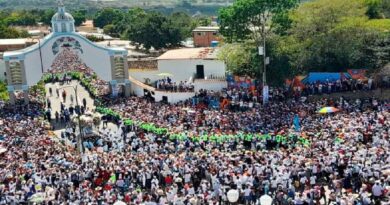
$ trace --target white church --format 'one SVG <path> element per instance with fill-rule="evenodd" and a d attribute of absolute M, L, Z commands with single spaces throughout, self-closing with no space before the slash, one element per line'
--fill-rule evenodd
<path fill-rule="evenodd" d="M 109 82 L 112 93 L 119 88 L 117 87 L 122 85 L 125 96 L 132 94 L 139 96 L 151 96 L 156 101 L 164 101 L 173 103 L 188 99 L 194 96 L 197 90 L 204 89 L 218 91 L 228 86 L 226 80 L 215 80 L 215 77 L 224 78 L 226 70 L 225 62 L 217 59 L 217 49 L 205 47 L 201 48 L 183 48 L 168 51 L 157 58 L 158 69 L 147 71 L 135 71 L 131 69 L 129 71 L 127 58 L 128 52 L 124 47 L 112 47 L 93 43 L 77 32 L 74 23 L 74 19 L 71 14 L 67 13 L 61 0 L 60 0 L 57 13 L 52 18 L 52 32 L 32 46 L 20 50 L 5 52 L 3 56 L 8 87 L 7 87 L 11 103 L 15 103 L 15 91 L 23 91 L 24 97 L 26 104 L 28 101 L 28 89 L 39 82 L 44 74 L 65 67 L 76 67 L 72 64 L 70 65 L 64 65 L 73 58 L 77 58 L 86 66 L 94 71 L 100 79 Z M 157 89 L 144 83 L 144 79 L 149 79 L 153 81 L 161 79 L 160 74 L 165 73 L 172 74 L 172 79 L 177 82 L 182 81 L 191 81 L 194 85 L 194 90 L 189 92 L 169 92 Z"/>
<path fill-rule="evenodd" d="M 112 48 L 100 46 L 95 44 L 79 34 L 75 32 L 74 18 L 70 14 L 66 12 L 62 2 L 60 0 L 57 13 L 52 18 L 52 32 L 36 44 L 24 49 L 4 53 L 3 58 L 7 75 L 8 89 L 10 96 L 11 103 L 15 103 L 15 91 L 24 91 L 25 101 L 29 101 L 27 93 L 29 87 L 34 85 L 41 79 L 43 74 L 49 71 L 53 66 L 55 58 L 65 49 L 70 50 L 76 53 L 78 57 L 102 79 L 109 82 L 111 86 L 124 85 L 126 95 L 130 95 L 130 85 L 127 61 L 127 50 L 123 48 Z"/>

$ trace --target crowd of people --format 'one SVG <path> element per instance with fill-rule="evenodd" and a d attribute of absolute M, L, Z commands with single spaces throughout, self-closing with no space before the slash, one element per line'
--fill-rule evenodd
<path fill-rule="evenodd" d="M 61 50 L 53 61 L 50 72 L 55 73 L 61 73 L 65 71 L 71 71 L 73 70 L 82 71 L 88 68 L 82 61 L 78 55 L 77 54 L 75 50 L 70 47 L 61 47 Z"/>
<path fill-rule="evenodd" d="M 296 95 L 317 95 L 334 93 L 338 92 L 357 91 L 369 91 L 374 89 L 380 85 L 375 85 L 373 80 L 372 78 L 362 79 L 342 78 L 337 80 L 333 80 L 319 81 L 310 83 L 306 83 L 302 89 L 302 86 L 298 86 L 294 88 L 294 91 Z"/>
<path fill-rule="evenodd" d="M 254 92 L 235 88 L 219 92 L 201 91 L 195 98 L 176 104 L 157 103 L 145 98 L 134 97 L 111 99 L 102 103 L 118 113 L 125 119 L 130 119 L 134 122 L 145 122 L 167 129 L 169 133 L 153 133 L 141 128 L 138 123 L 127 125 L 121 120 L 114 126 L 99 126 L 100 137 L 91 136 L 83 141 L 84 153 L 77 153 L 76 133 L 74 128 L 67 128 L 60 137 L 55 137 L 44 119 L 45 109 L 42 103 L 35 103 L 15 109 L 1 108 L 0 115 L 0 204 L 25 204 L 29 202 L 40 202 L 48 204 L 112 204 L 119 201 L 129 204 L 170 204 L 177 205 L 228 204 L 228 190 L 239 190 L 238 204 L 260 204 L 261 195 L 270 195 L 274 204 L 342 204 L 390 204 L 388 193 L 390 189 L 390 145 L 389 141 L 390 127 L 389 101 L 374 99 L 327 99 L 312 101 L 288 98 L 278 90 L 273 90 L 273 96 L 267 105 L 261 105 L 260 96 Z M 232 135 L 268 134 L 269 138 L 231 138 L 223 142 L 210 140 L 191 140 L 196 136 L 218 136 L 223 134 Z M 327 106 L 339 108 L 339 112 L 327 114 L 317 114 L 318 109 Z M 180 139 L 171 139 L 172 134 L 179 134 L 184 137 Z M 288 136 L 288 140 L 279 141 L 277 136 Z M 293 120 L 299 115 L 299 127 Z M 65 102 L 71 98 L 58 95 Z M 301 143 L 302 137 L 309 143 Z"/>
<path fill-rule="evenodd" d="M 193 92 L 194 90 L 194 85 L 190 82 L 184 81 L 176 82 L 172 81 L 172 79 L 168 77 L 166 77 L 166 78 L 158 80 L 155 83 L 155 88 L 158 88 L 156 89 L 161 90 L 173 92 Z"/>
<path fill-rule="evenodd" d="M 61 50 L 54 60 L 49 71 L 52 75 L 51 79 L 53 83 L 57 82 L 61 82 L 61 83 L 65 82 L 69 83 L 72 79 L 72 76 L 68 75 L 68 73 L 75 72 L 83 73 L 83 77 L 88 79 L 96 90 L 98 95 L 105 95 L 109 93 L 109 88 L 107 82 L 98 78 L 93 70 L 84 63 L 77 53 L 78 51 L 70 47 L 61 47 Z M 54 74 L 63 74 L 61 78 L 60 78 Z"/>

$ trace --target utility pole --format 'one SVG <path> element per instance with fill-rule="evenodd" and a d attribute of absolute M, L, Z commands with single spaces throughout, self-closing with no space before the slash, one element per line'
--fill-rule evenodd
<path fill-rule="evenodd" d="M 262 41 L 263 46 L 259 46 L 259 55 L 261 55 L 263 56 L 263 60 L 262 79 L 262 86 L 263 84 L 262 90 L 263 100 L 263 104 L 267 104 L 268 103 L 269 89 L 267 85 L 266 76 L 266 67 L 268 63 L 269 65 L 269 59 L 266 55 L 266 35 L 265 26 L 263 23 L 262 28 L 262 35 L 261 33 Z"/>
<path fill-rule="evenodd" d="M 263 74 L 262 76 L 263 86 L 266 86 L 266 68 L 267 64 L 266 49 L 266 42 L 265 33 L 263 36 Z"/>

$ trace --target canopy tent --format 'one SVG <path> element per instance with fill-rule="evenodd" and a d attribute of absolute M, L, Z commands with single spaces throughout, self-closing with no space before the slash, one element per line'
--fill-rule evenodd
<path fill-rule="evenodd" d="M 348 73 L 342 73 L 324 72 L 310 72 L 306 78 L 301 81 L 306 84 L 318 82 L 337 81 L 335 80 L 350 79 L 351 77 L 352 76 Z"/>

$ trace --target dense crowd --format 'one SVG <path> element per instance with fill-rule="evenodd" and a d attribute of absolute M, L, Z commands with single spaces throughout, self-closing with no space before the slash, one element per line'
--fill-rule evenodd
<path fill-rule="evenodd" d="M 68 83 L 72 80 L 72 76 L 66 74 L 73 72 L 78 72 L 84 74 L 84 78 L 88 78 L 93 86 L 97 91 L 97 95 L 105 95 L 109 93 L 109 88 L 107 82 L 95 76 L 96 75 L 94 71 L 84 63 L 75 50 L 69 47 L 62 47 L 61 50 L 54 60 L 49 71 L 52 75 L 51 79 L 53 83 L 58 82 L 68 82 Z M 63 74 L 60 78 L 59 76 L 54 74 Z"/>
<path fill-rule="evenodd" d="M 390 184 L 389 102 L 374 99 L 350 100 L 346 99 L 310 101 L 289 99 L 272 100 L 268 105 L 260 105 L 257 95 L 243 90 L 233 89 L 217 93 L 202 91 L 195 99 L 176 104 L 156 103 L 144 98 L 132 97 L 124 99 L 113 99 L 104 103 L 123 117 L 138 122 L 147 122 L 168 129 L 170 134 L 183 134 L 183 139 L 172 139 L 166 134 L 158 134 L 145 131 L 135 123 L 129 126 L 119 121 L 117 130 L 111 127 L 100 128 L 103 141 L 89 139 L 84 142 L 85 153 L 80 155 L 76 151 L 76 143 L 67 143 L 69 135 L 74 137 L 74 129 L 68 128 L 60 138 L 53 136 L 43 118 L 43 106 L 34 103 L 18 109 L 0 109 L 0 144 L 1 148 L 0 181 L 0 204 L 22 204 L 28 201 L 43 201 L 48 204 L 112 204 L 119 200 L 129 204 L 227 204 L 227 192 L 232 189 L 240 190 L 239 204 L 259 204 L 260 197 L 265 194 L 272 196 L 275 204 L 389 204 L 388 192 Z M 205 135 L 269 134 L 269 138 L 232 139 L 222 142 L 207 140 L 193 141 L 191 137 Z M 321 115 L 316 111 L 325 106 L 335 106 L 341 112 Z M 290 136 L 288 141 L 277 141 L 277 135 Z M 213 99 L 219 99 L 219 107 L 208 106 Z M 293 122 L 294 116 L 299 116 L 299 130 Z M 298 138 L 305 138 L 309 143 L 304 145 Z"/>
<path fill-rule="evenodd" d="M 294 88 L 294 93 L 297 95 L 317 95 L 334 93 L 338 92 L 355 91 L 369 91 L 374 89 L 378 87 L 379 86 L 385 87 L 385 85 L 376 85 L 373 80 L 372 78 L 358 79 L 351 79 L 342 78 L 337 80 L 333 80 L 319 81 L 305 84 L 303 88 L 300 86 Z"/>
<path fill-rule="evenodd" d="M 62 47 L 61 50 L 54 60 L 51 66 L 51 72 L 61 72 L 75 70 L 83 70 L 87 69 L 87 67 L 82 61 L 75 51 L 72 48 L 68 47 Z"/>

